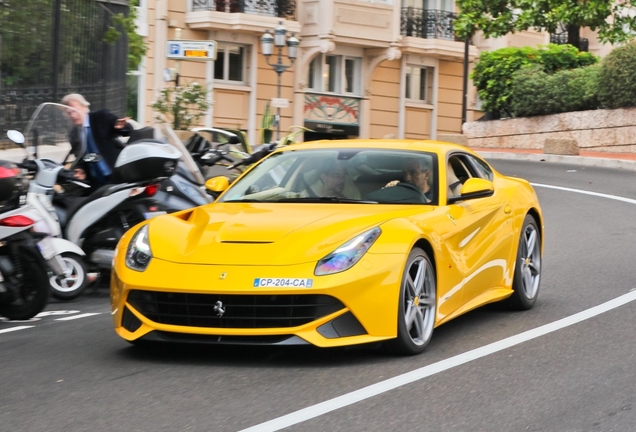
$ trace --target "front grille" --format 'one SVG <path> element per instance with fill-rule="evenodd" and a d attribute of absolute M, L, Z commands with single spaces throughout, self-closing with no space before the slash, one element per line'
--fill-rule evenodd
<path fill-rule="evenodd" d="M 289 335 L 255 336 L 234 336 L 202 335 L 179 333 L 156 331 L 152 331 L 143 337 L 143 340 L 182 343 L 210 344 L 229 345 L 273 345 L 281 343 L 295 336 Z M 300 338 L 297 339 L 302 341 Z"/>
<path fill-rule="evenodd" d="M 128 302 L 150 320 L 161 324 L 200 327 L 223 328 L 278 328 L 295 327 L 308 323 L 344 308 L 343 304 L 334 297 L 314 294 L 298 295 L 236 295 L 173 293 L 134 290 L 129 293 Z M 220 308 L 224 311 L 220 317 Z"/>

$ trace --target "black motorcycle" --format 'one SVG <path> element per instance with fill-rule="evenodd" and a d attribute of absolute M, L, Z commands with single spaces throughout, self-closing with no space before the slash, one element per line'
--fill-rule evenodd
<path fill-rule="evenodd" d="M 39 235 L 30 230 L 40 218 L 25 204 L 28 183 L 17 166 L 10 162 L 0 160 L 0 315 L 13 320 L 25 320 L 33 317 L 43 310 L 48 301 L 49 295 L 48 268 L 43 256 L 47 252 L 46 234 Z"/>

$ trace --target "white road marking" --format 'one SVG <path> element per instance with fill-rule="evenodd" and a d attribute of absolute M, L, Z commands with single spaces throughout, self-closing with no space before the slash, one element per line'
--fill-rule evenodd
<path fill-rule="evenodd" d="M 589 191 L 571 188 L 550 185 L 531 183 L 532 186 L 559 190 L 587 195 L 595 196 L 610 199 L 629 203 L 636 204 L 636 200 L 619 196 Z"/>
<path fill-rule="evenodd" d="M 86 317 L 92 316 L 100 314 L 101 313 L 86 313 L 82 314 L 70 316 L 55 319 L 55 320 L 60 321 L 64 321 L 73 320 Z"/>
<path fill-rule="evenodd" d="M 5 329 L 0 330 L 0 333 L 7 333 L 20 330 L 32 328 L 35 326 L 15 326 L 17 327 L 13 327 Z"/>
<path fill-rule="evenodd" d="M 343 395 L 243 430 L 239 432 L 270 432 L 277 431 L 367 399 L 436 374 L 503 350 L 576 324 L 636 300 L 636 289 L 628 293 L 602 304 L 570 316 L 536 328 L 441 361 Z"/>

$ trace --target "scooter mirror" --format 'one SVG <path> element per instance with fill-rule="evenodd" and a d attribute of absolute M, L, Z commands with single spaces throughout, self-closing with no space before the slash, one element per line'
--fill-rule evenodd
<path fill-rule="evenodd" d="M 8 138 L 13 142 L 21 146 L 25 143 L 25 139 L 24 135 L 20 132 L 16 130 L 9 130 L 7 133 Z"/>
<path fill-rule="evenodd" d="M 213 177 L 206 181 L 205 185 L 206 189 L 212 192 L 220 193 L 226 190 L 229 186 L 229 179 L 224 176 L 216 176 L 218 177 Z"/>
<path fill-rule="evenodd" d="M 82 160 L 87 163 L 93 163 L 100 162 L 102 159 L 101 155 L 100 155 L 96 153 L 87 153 L 83 156 Z"/>

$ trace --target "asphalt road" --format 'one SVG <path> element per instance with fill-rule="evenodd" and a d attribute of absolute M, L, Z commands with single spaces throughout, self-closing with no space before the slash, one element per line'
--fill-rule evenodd
<path fill-rule="evenodd" d="M 58 313 L 30 322 L 0 322 L 0 431 L 238 431 L 253 427 L 253 431 L 278 430 L 287 424 L 290 431 L 636 431 L 636 327 L 632 324 L 636 319 L 636 260 L 636 172 L 552 164 L 500 160 L 492 163 L 501 173 L 528 178 L 535 186 L 545 213 L 546 240 L 541 290 L 536 306 L 530 311 L 513 313 L 485 307 L 437 328 L 426 352 L 418 357 L 395 358 L 374 347 L 325 350 L 305 347 L 247 348 L 196 346 L 166 346 L 142 351 L 118 338 L 113 331 L 105 287 L 89 293 L 74 302 L 51 302 L 46 311 Z M 573 190 L 544 187 L 549 185 L 629 198 L 622 201 L 606 196 L 581 194 Z M 590 309 L 619 298 L 626 304 L 609 303 L 604 310 Z"/>

